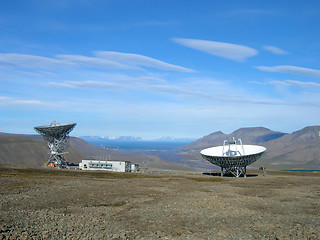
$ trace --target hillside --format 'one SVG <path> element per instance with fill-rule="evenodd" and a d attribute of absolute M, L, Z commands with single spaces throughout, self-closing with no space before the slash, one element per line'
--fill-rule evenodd
<path fill-rule="evenodd" d="M 15 135 L 0 133 L 0 162 L 5 163 L 22 165 L 35 166 L 42 166 L 49 156 L 47 147 L 45 143 L 39 138 L 34 135 Z M 86 155 L 83 153 L 78 151 L 71 147 L 66 150 L 69 152 L 65 157 L 67 161 L 77 163 L 81 161 L 81 159 L 86 158 Z M 37 140 L 31 140 L 33 139 L 39 139 Z"/>
<path fill-rule="evenodd" d="M 280 138 L 267 142 L 264 146 L 268 149 L 266 153 L 262 159 L 264 163 L 270 164 L 273 166 L 281 165 L 284 166 L 286 165 L 291 167 L 320 168 L 320 138 L 319 136 L 320 126 L 310 126 L 294 132 L 290 134 L 287 134 Z"/>
<path fill-rule="evenodd" d="M 276 132 L 263 127 L 241 128 L 229 134 L 225 134 L 221 132 L 215 132 L 191 143 L 182 148 L 183 150 L 188 151 L 183 153 L 186 156 L 194 160 L 197 159 L 202 161 L 202 158 L 199 152 L 202 149 L 210 147 L 222 145 L 224 140 L 234 137 L 238 139 L 241 138 L 243 144 L 255 144 L 264 146 L 268 149 L 263 156 L 255 163 L 251 166 L 258 167 L 263 165 L 269 168 L 278 169 L 307 168 L 316 169 L 320 169 L 320 138 L 319 136 L 320 126 L 310 126 L 289 134 L 280 132 Z"/>

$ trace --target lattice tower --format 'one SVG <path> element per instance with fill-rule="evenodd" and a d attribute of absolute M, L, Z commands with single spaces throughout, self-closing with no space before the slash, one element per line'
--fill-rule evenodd
<path fill-rule="evenodd" d="M 69 134 L 73 129 L 75 127 L 76 123 L 68 124 L 59 124 L 58 122 L 54 121 L 49 125 L 47 126 L 40 126 L 33 128 L 40 134 L 41 134 L 44 139 L 47 143 L 47 145 L 50 151 L 50 156 L 46 164 L 48 166 L 55 166 L 60 168 L 64 168 L 68 166 L 63 155 L 67 152 L 62 152 L 68 147 L 69 139 Z"/>

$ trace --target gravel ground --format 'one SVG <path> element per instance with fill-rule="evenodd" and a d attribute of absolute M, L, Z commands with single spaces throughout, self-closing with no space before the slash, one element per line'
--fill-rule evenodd
<path fill-rule="evenodd" d="M 74 170 L 17 169 L 0 167 L 0 239 L 190 239 L 320 239 L 320 174 L 312 173 L 289 173 L 273 172 L 264 177 L 261 172 L 255 176 L 244 178 L 234 178 L 209 176 L 137 174 L 81 172 Z"/>

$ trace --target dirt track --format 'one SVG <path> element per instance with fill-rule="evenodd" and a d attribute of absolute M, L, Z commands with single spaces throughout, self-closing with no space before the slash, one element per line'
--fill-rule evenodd
<path fill-rule="evenodd" d="M 320 174 L 270 173 L 264 178 L 261 172 L 258 176 L 245 178 L 224 178 L 209 176 L 169 175 L 163 176 L 135 174 L 121 174 L 68 171 L 51 171 L 39 169 L 17 169 L 2 167 L 0 171 L 0 239 L 79 239 L 320 239 Z"/>

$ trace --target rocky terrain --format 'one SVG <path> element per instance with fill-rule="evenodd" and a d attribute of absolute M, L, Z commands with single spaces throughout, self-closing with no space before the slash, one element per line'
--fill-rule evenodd
<path fill-rule="evenodd" d="M 20 168 L 4 165 L 0 165 L 0 239 L 191 239 L 320 239 L 320 173 L 269 172 L 264 177 L 262 172 L 250 172 L 248 178 L 234 178 L 196 175 L 146 174 L 96 172 L 46 169 L 42 168 Z"/>

